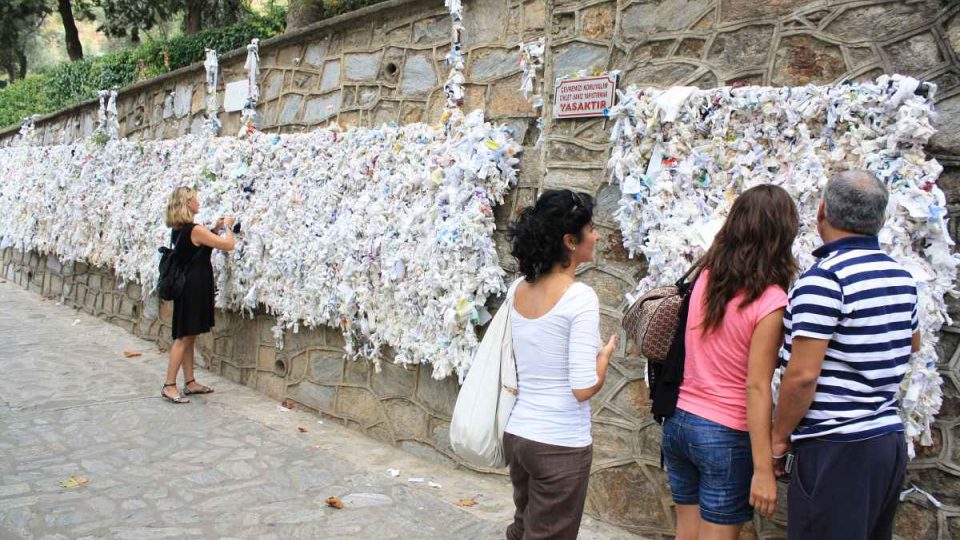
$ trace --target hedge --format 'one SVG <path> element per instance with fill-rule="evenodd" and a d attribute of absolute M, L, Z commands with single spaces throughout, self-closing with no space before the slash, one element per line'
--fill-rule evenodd
<path fill-rule="evenodd" d="M 34 114 L 46 114 L 97 96 L 97 90 L 129 85 L 204 60 L 206 47 L 225 52 L 243 47 L 254 37 L 265 39 L 284 32 L 286 9 L 269 2 L 264 14 L 248 13 L 240 23 L 161 41 L 149 41 L 137 47 L 114 54 L 62 64 L 46 72 L 32 75 L 0 90 L 0 127 L 19 124 L 22 118 Z M 329 17 L 377 3 L 384 0 L 334 0 L 326 4 L 325 16 Z"/>

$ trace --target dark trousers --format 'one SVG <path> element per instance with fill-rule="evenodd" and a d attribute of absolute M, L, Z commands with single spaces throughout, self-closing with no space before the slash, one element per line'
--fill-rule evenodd
<path fill-rule="evenodd" d="M 577 538 L 584 507 L 592 458 L 592 445 L 578 448 L 558 446 L 541 443 L 504 433 L 504 448 L 509 466 L 516 510 L 513 523 L 506 529 L 506 539 L 511 540 L 535 540 L 546 539 L 561 540 Z"/>
<path fill-rule="evenodd" d="M 832 442 L 819 440 L 799 441 L 794 447 L 795 459 L 788 492 L 788 540 L 888 540 L 892 538 L 894 518 L 906 470 L 907 454 L 903 432 L 896 432 L 861 441 L 851 442 Z"/>

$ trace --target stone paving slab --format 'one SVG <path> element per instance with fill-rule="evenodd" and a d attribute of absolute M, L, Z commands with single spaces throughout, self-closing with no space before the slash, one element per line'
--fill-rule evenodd
<path fill-rule="evenodd" d="M 509 484 L 504 478 L 463 471 L 428 462 L 302 411 L 281 411 L 273 401 L 245 387 L 198 369 L 199 379 L 218 391 L 181 406 L 170 405 L 158 397 L 167 359 L 155 346 L 103 321 L 5 283 L 0 283 L 0 530 L 0 539 L 161 539 L 168 538 L 347 539 L 500 539 L 513 511 Z M 586 518 L 580 534 L 583 539 L 638 538 L 627 532 Z M 89 482 L 73 489 L 60 486 L 70 476 L 84 476 Z M 337 511 L 324 503 L 328 496 L 341 497 L 346 507 Z M 474 498 L 479 504 L 468 509 L 455 505 L 462 498 Z M 142 353 L 138 358 L 124 358 L 124 350 Z M 400 477 L 389 476 L 387 468 L 400 469 Z M 409 477 L 426 479 L 424 483 L 408 482 Z"/>

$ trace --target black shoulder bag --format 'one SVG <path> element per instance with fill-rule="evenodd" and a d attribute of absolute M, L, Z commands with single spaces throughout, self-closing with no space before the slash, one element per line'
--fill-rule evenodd
<path fill-rule="evenodd" d="M 159 248 L 160 257 L 159 268 L 159 275 L 157 287 L 158 296 L 163 300 L 175 300 L 181 297 L 186 280 L 186 272 L 196 259 L 200 252 L 199 249 L 187 264 L 183 264 L 178 256 L 176 250 L 183 233 L 183 227 L 173 245 L 173 249 L 165 246 Z"/>
<path fill-rule="evenodd" d="M 686 281 L 687 275 L 681 278 L 676 284 L 679 293 L 684 297 L 679 312 L 677 327 L 668 353 L 663 363 L 648 362 L 647 367 L 652 405 L 651 410 L 655 421 L 662 424 L 665 419 L 671 417 L 675 412 L 678 399 L 680 385 L 683 381 L 685 357 L 685 334 L 692 292 L 699 275 L 698 270 L 691 281 Z"/>

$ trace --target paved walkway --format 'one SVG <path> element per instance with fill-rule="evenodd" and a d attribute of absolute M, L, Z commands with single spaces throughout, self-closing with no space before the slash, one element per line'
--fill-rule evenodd
<path fill-rule="evenodd" d="M 9 283 L 0 283 L 0 539 L 49 539 L 104 538 L 145 540 L 154 538 L 359 539 L 500 539 L 512 512 L 509 484 L 505 479 L 452 470 L 420 459 L 305 412 L 278 410 L 277 403 L 249 389 L 199 370 L 200 381 L 217 388 L 213 395 L 193 398 L 189 405 L 173 406 L 158 397 L 167 358 L 155 346 L 103 321 L 45 299 Z M 585 539 L 636 538 L 620 530 L 586 519 L 580 536 Z M 324 501 L 333 495 L 343 501 L 344 509 L 329 508 Z M 72 476 L 86 479 L 86 483 L 72 488 L 61 484 Z M 460 499 L 475 499 L 477 506 L 459 507 Z M 139 352 L 143 355 L 125 359 L 124 351 Z M 399 476 L 390 476 L 387 469 L 399 469 Z"/>

